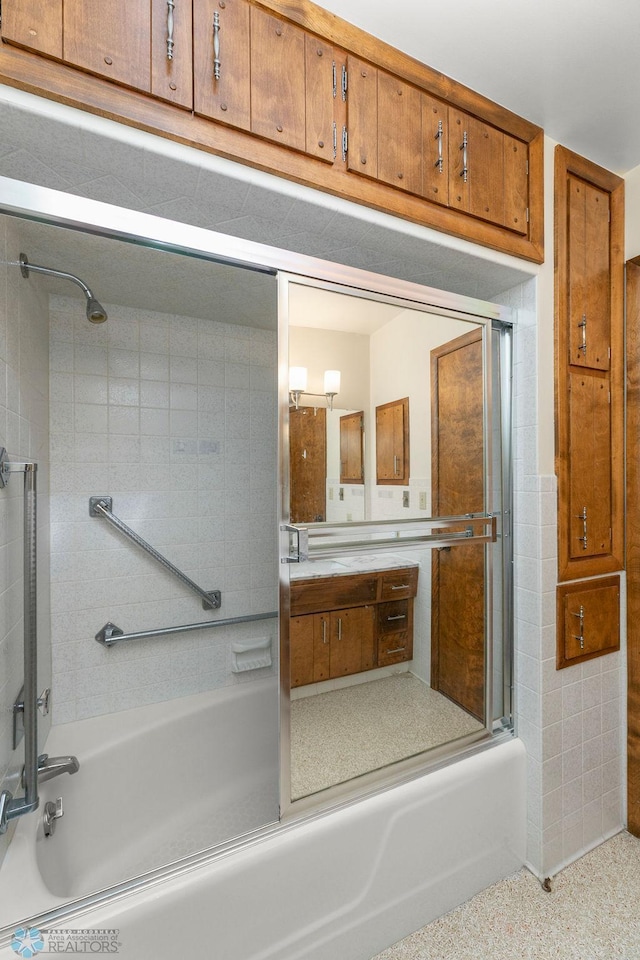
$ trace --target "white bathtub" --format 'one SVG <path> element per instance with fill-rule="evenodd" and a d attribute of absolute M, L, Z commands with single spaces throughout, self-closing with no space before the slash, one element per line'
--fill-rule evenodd
<path fill-rule="evenodd" d="M 383 948 L 520 867 L 525 859 L 525 755 L 521 741 L 511 739 L 406 783 L 310 819 L 273 828 L 255 840 L 214 859 L 179 868 L 149 885 L 100 904 L 87 905 L 70 916 L 36 917 L 55 905 L 120 879 L 135 862 L 155 866 L 179 853 L 185 829 L 182 802 L 201 790 L 205 799 L 189 822 L 202 848 L 212 837 L 201 836 L 212 819 L 208 805 L 219 806 L 215 791 L 224 786 L 225 778 L 242 778 L 246 759 L 227 749 L 228 756 L 201 760 L 186 733 L 213 720 L 218 730 L 234 731 L 239 722 L 249 729 L 256 756 L 251 761 L 265 778 L 244 828 L 264 799 L 263 821 L 274 808 L 275 760 L 271 738 L 245 721 L 252 697 L 268 694 L 268 683 L 242 685 L 213 697 L 206 695 L 53 729 L 51 753 L 77 753 L 82 763 L 80 773 L 43 784 L 43 802 L 62 793 L 66 811 L 53 839 L 43 839 L 40 814 L 21 821 L 0 874 L 0 915 L 7 928 L 0 933 L 0 956 L 16 956 L 10 949 L 2 950 L 18 920 L 34 917 L 44 928 L 119 929 L 119 956 L 129 960 L 171 960 L 178 956 L 222 957 L 226 960 L 367 960 Z M 131 804 L 128 788 L 142 773 L 151 793 L 142 805 Z M 177 743 L 183 764 L 178 772 L 168 760 L 167 740 Z M 101 738 L 112 725 L 119 728 L 119 743 L 104 743 Z M 210 698 L 211 720 L 204 720 L 202 696 Z M 165 753 L 151 745 L 165 739 Z"/>

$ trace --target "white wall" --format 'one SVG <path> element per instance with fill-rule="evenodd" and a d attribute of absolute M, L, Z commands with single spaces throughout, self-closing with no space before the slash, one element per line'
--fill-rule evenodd
<path fill-rule="evenodd" d="M 48 497 L 49 473 L 48 398 L 48 315 L 46 303 L 35 285 L 26 283 L 17 267 L 0 261 L 0 447 L 5 446 L 10 460 L 37 462 L 38 630 L 38 694 L 51 684 L 51 665 L 49 611 L 49 520 Z M 23 660 L 23 474 L 13 474 L 7 486 L 0 490 L 0 716 L 0 784 L 18 796 L 23 795 L 18 779 L 24 760 L 24 740 L 13 751 L 12 740 L 12 707 L 24 681 Z M 16 262 L 21 248 L 15 222 L 0 216 L 0 260 Z M 39 750 L 43 746 L 51 719 L 39 718 Z M 0 840 L 0 860 L 12 833 L 11 828 Z"/>
<path fill-rule="evenodd" d="M 51 418 L 52 630 L 55 703 L 54 721 L 59 723 L 180 696 L 264 675 L 264 669 L 238 675 L 231 673 L 230 640 L 271 636 L 274 659 L 278 660 L 275 620 L 141 641 L 108 649 L 94 641 L 94 634 L 109 620 L 127 632 L 277 610 L 276 472 L 276 333 L 231 323 L 232 316 L 200 320 L 105 304 L 110 319 L 99 327 L 86 322 L 82 303 L 74 298 L 51 297 Z M 89 496 L 112 495 L 114 512 L 204 589 L 222 589 L 222 606 L 218 614 L 204 613 L 199 599 L 103 520 L 89 517 Z M 265 296 L 274 279 L 265 277 Z"/>

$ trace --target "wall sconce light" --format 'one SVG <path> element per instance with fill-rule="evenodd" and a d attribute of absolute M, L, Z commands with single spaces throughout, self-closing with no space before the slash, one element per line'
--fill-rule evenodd
<path fill-rule="evenodd" d="M 290 401 L 293 406 L 298 409 L 301 396 L 305 395 L 314 397 L 325 396 L 327 401 L 327 405 L 330 410 L 333 410 L 333 400 L 339 391 L 340 387 L 340 371 L 336 370 L 327 370 L 324 374 L 324 394 L 309 393 L 307 390 L 307 368 L 303 367 L 289 367 L 289 389 Z"/>

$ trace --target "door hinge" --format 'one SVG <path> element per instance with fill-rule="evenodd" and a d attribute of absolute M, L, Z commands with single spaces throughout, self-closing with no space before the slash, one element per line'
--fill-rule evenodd
<path fill-rule="evenodd" d="M 346 162 L 348 149 L 348 135 L 346 126 L 343 126 L 342 133 L 342 158 L 343 162 Z"/>
<path fill-rule="evenodd" d="M 343 64 L 342 66 L 341 83 L 341 88 L 342 100 L 346 101 L 347 97 L 348 81 L 347 67 Z"/>
<path fill-rule="evenodd" d="M 337 67 L 335 59 L 332 64 L 332 72 L 333 94 L 334 100 L 337 96 Z"/>
<path fill-rule="evenodd" d="M 333 160 L 335 161 L 337 157 L 337 125 L 336 121 L 333 121 Z"/>

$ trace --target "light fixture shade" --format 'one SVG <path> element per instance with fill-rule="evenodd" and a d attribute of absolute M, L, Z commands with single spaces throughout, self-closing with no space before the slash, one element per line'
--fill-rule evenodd
<path fill-rule="evenodd" d="M 307 385 L 307 368 L 303 367 L 289 367 L 289 391 L 298 391 L 302 392 L 306 391 Z"/>
<path fill-rule="evenodd" d="M 340 389 L 340 380 L 341 376 L 339 370 L 327 370 L 324 374 L 324 390 L 325 394 L 337 394 Z"/>

